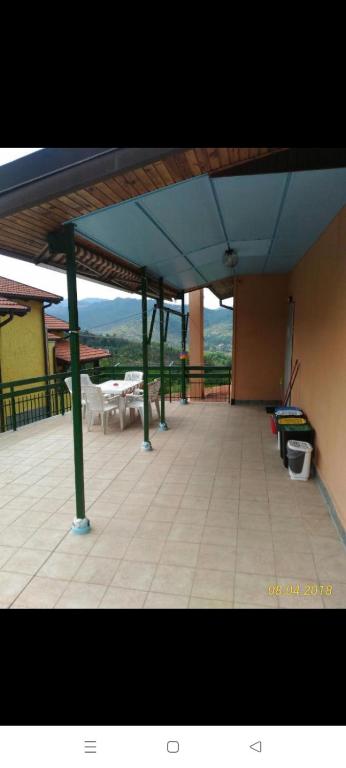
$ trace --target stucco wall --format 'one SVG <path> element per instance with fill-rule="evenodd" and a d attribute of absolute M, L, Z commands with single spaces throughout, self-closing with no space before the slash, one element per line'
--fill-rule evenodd
<path fill-rule="evenodd" d="M 280 400 L 282 396 L 288 303 L 288 275 L 256 275 L 239 277 L 236 281 L 233 338 L 233 366 L 232 397 L 236 402 L 244 400 Z"/>
<path fill-rule="evenodd" d="M 37 301 L 21 302 L 31 306 L 31 310 L 25 317 L 14 317 L 12 321 L 1 329 L 1 374 L 3 382 L 20 379 L 30 378 L 45 375 L 44 347 L 43 340 L 42 315 L 42 303 Z"/>
<path fill-rule="evenodd" d="M 293 392 L 292 401 L 303 407 L 316 431 L 316 462 L 319 473 L 329 492 L 341 520 L 346 527 L 346 314 L 346 208 L 344 208 L 300 262 L 291 275 L 289 291 L 295 302 L 295 315 L 293 357 L 300 360 L 301 366 Z"/>

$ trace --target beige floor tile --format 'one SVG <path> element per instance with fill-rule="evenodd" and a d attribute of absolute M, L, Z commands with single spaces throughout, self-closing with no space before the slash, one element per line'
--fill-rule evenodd
<path fill-rule="evenodd" d="M 273 540 L 271 532 L 269 531 L 247 530 L 238 528 L 238 547 L 242 548 L 251 549 L 262 549 L 266 550 L 273 551 Z"/>
<path fill-rule="evenodd" d="M 21 593 L 13 604 L 12 608 L 43 609 L 49 609 L 53 608 L 61 595 L 64 591 L 68 584 L 68 581 L 54 579 L 44 578 L 36 576 L 30 582 Z"/>
<path fill-rule="evenodd" d="M 18 547 L 22 546 L 31 537 L 35 530 L 34 528 L 31 529 L 14 525 L 10 525 L 10 526 L 4 529 L 0 534 L 0 546 L 9 546 Z"/>
<path fill-rule="evenodd" d="M 332 520 L 327 514 L 323 517 L 319 516 L 314 516 L 304 517 L 302 513 L 302 517 L 301 519 L 306 532 L 311 535 L 324 536 L 330 537 L 336 539 L 340 539 L 339 533 L 336 528 Z"/>
<path fill-rule="evenodd" d="M 181 501 L 180 507 L 183 511 L 185 509 L 190 510 L 190 509 L 194 510 L 198 509 L 200 511 L 207 511 L 209 504 L 209 497 L 205 498 L 204 496 L 194 496 L 190 495 L 188 496 L 184 495 Z"/>
<path fill-rule="evenodd" d="M 98 537 L 92 528 L 89 533 L 84 535 L 79 535 L 72 532 L 68 532 L 57 547 L 55 552 L 60 552 L 68 554 L 87 555 L 95 544 Z"/>
<path fill-rule="evenodd" d="M 188 607 L 189 599 L 187 596 L 180 596 L 169 594 L 164 594 L 149 592 L 144 605 L 144 609 L 184 609 Z"/>
<path fill-rule="evenodd" d="M 284 518 L 301 519 L 301 513 L 299 509 L 293 501 L 293 503 L 289 502 L 286 503 L 282 502 L 271 502 L 269 505 L 269 509 L 272 519 Z"/>
<path fill-rule="evenodd" d="M 70 582 L 65 591 L 57 602 L 54 607 L 57 609 L 79 609 L 96 608 L 98 607 L 107 588 L 106 586 L 97 584 L 90 584 Z"/>
<path fill-rule="evenodd" d="M 156 572 L 151 588 L 151 592 L 159 592 L 164 594 L 187 595 L 191 593 L 194 571 L 192 568 L 168 565 L 159 565 Z"/>
<path fill-rule="evenodd" d="M 167 506 L 155 506 L 151 505 L 145 515 L 144 518 L 145 521 L 171 522 L 173 521 L 177 513 L 176 509 L 173 509 Z"/>
<path fill-rule="evenodd" d="M 65 533 L 70 530 L 72 525 L 73 519 L 75 515 L 75 510 L 67 513 L 58 512 L 52 513 L 42 524 L 41 530 L 45 529 L 61 531 Z"/>
<path fill-rule="evenodd" d="M 278 606 L 275 602 L 275 604 L 269 603 L 266 605 L 255 604 L 234 602 L 234 609 L 269 609 L 278 608 Z"/>
<path fill-rule="evenodd" d="M 273 534 L 275 532 L 286 532 L 299 533 L 306 534 L 307 532 L 303 522 L 301 518 L 293 517 L 294 518 L 281 516 L 279 517 L 272 517 L 271 520 Z"/>
<path fill-rule="evenodd" d="M 257 515 L 255 516 L 263 515 L 268 516 L 269 512 L 269 505 L 267 501 L 260 501 L 262 500 L 253 501 L 246 499 L 240 499 L 239 506 L 239 515 Z"/>
<path fill-rule="evenodd" d="M 334 555 L 335 557 L 344 555 L 346 559 L 346 550 L 343 544 L 340 539 L 332 537 L 315 535 L 310 535 L 309 538 L 312 547 L 312 551 L 317 555 Z"/>
<path fill-rule="evenodd" d="M 138 528 L 136 532 L 136 537 L 139 538 L 155 539 L 165 541 L 168 536 L 172 526 L 171 522 L 149 521 L 144 520 L 140 523 Z"/>
<path fill-rule="evenodd" d="M 340 551 L 338 555 L 322 554 L 315 554 L 314 558 L 318 575 L 321 582 L 323 583 L 327 582 L 333 584 L 334 581 L 344 583 L 346 584 L 346 554 Z"/>
<path fill-rule="evenodd" d="M 106 517 L 111 518 L 115 515 L 119 508 L 119 504 L 115 504 L 110 502 L 106 502 L 104 501 L 100 502 L 97 500 L 90 506 L 88 511 L 90 516 L 94 516 L 101 515 L 102 517 Z"/>
<path fill-rule="evenodd" d="M 272 550 L 248 548 L 244 546 L 238 546 L 236 561 L 236 570 L 241 573 L 269 575 L 275 573 L 274 555 Z"/>
<path fill-rule="evenodd" d="M 202 539 L 203 529 L 203 525 L 191 525 L 180 523 L 173 523 L 168 538 L 169 541 L 178 541 L 195 543 L 199 543 Z"/>
<path fill-rule="evenodd" d="M 274 551 L 283 551 L 312 553 L 312 547 L 310 537 L 304 533 L 295 533 L 283 531 L 280 532 L 276 531 L 273 534 Z"/>
<path fill-rule="evenodd" d="M 317 580 L 317 575 L 313 556 L 309 553 L 295 552 L 276 551 L 275 556 L 275 571 L 278 575 L 278 577 L 288 577 L 301 579 L 304 578 L 312 580 Z"/>
<path fill-rule="evenodd" d="M 207 518 L 207 510 L 200 510 L 199 508 L 193 509 L 183 508 L 185 509 L 179 509 L 175 515 L 174 522 L 179 524 L 194 525 L 203 525 Z"/>
<path fill-rule="evenodd" d="M 196 566 L 199 548 L 199 544 L 193 543 L 171 541 L 165 543 L 160 559 L 160 563 L 170 565 L 179 565 L 191 567 Z"/>
<path fill-rule="evenodd" d="M 161 492 L 156 494 L 152 501 L 150 505 L 151 508 L 158 507 L 166 507 L 173 510 L 173 509 L 177 510 L 179 508 L 183 495 L 174 495 L 166 494 Z"/>
<path fill-rule="evenodd" d="M 12 510 L 24 512 L 28 510 L 35 502 L 35 499 L 31 498 L 25 497 L 21 494 L 21 495 L 17 496 L 13 499 L 7 503 L 6 508 L 8 510 Z"/>
<path fill-rule="evenodd" d="M 106 534 L 109 533 L 116 534 L 121 537 L 132 538 L 135 534 L 138 529 L 139 525 L 139 521 L 128 520 L 121 518 L 114 517 L 116 518 L 111 519 L 106 526 L 104 533 Z"/>
<path fill-rule="evenodd" d="M 209 609 L 207 608 L 216 609 L 229 609 L 233 608 L 233 603 L 224 601 L 209 599 L 202 598 L 192 597 L 189 602 L 189 608 L 200 609 Z"/>
<path fill-rule="evenodd" d="M 45 496 L 35 502 L 30 509 L 33 511 L 40 511 L 53 513 L 62 507 L 64 503 L 61 499 L 56 499 L 48 498 Z"/>
<path fill-rule="evenodd" d="M 116 559 L 122 558 L 125 554 L 132 539 L 128 537 L 120 537 L 118 534 L 105 532 L 101 533 L 93 547 L 89 553 L 93 556 L 109 557 Z"/>
<path fill-rule="evenodd" d="M 239 517 L 239 529 L 245 530 L 262 531 L 266 531 L 271 532 L 271 524 L 269 516 L 261 515 L 254 515 L 241 514 Z"/>
<path fill-rule="evenodd" d="M 122 561 L 112 581 L 112 586 L 123 587 L 121 588 L 149 591 L 156 568 L 156 565 L 152 563 Z"/>
<path fill-rule="evenodd" d="M 278 605 L 278 598 L 274 595 L 270 595 L 268 591 L 269 586 L 277 584 L 275 575 L 261 575 L 236 572 L 235 577 L 235 582 L 234 603 L 249 604 L 265 606 Z"/>
<path fill-rule="evenodd" d="M 16 523 L 18 526 L 18 521 L 21 517 L 23 513 L 18 510 L 4 508 L 0 510 L 0 525 L 4 528 L 13 523 Z"/>
<path fill-rule="evenodd" d="M 143 591 L 129 589 L 125 589 L 118 587 L 108 587 L 99 607 L 105 609 L 123 608 L 136 609 L 143 607 L 147 593 Z"/>
<path fill-rule="evenodd" d="M 83 556 L 59 553 L 52 553 L 42 567 L 38 573 L 39 576 L 52 578 L 55 579 L 70 580 L 75 574 L 83 561 Z"/>
<path fill-rule="evenodd" d="M 29 574 L 4 572 L 6 571 L 0 571 L 0 601 L 3 605 L 10 606 L 29 581 L 31 577 Z"/>
<path fill-rule="evenodd" d="M 125 508 L 121 505 L 115 514 L 113 519 L 122 519 L 134 522 L 140 523 L 146 516 L 146 512 L 142 508 L 134 507 L 127 507 Z"/>
<path fill-rule="evenodd" d="M 2 569 L 11 572 L 28 574 L 32 575 L 36 573 L 42 565 L 49 555 L 50 552 L 39 550 L 20 548 L 10 558 Z"/>
<path fill-rule="evenodd" d="M 313 503 L 297 500 L 296 501 L 296 506 L 299 511 L 304 518 L 317 518 L 326 519 L 329 515 L 328 509 L 326 505 L 317 505 Z"/>
<path fill-rule="evenodd" d="M 97 557 L 87 556 L 73 577 L 73 581 L 99 584 L 108 586 L 111 582 L 121 561 L 116 559 Z"/>
<path fill-rule="evenodd" d="M 209 526 L 205 526 L 202 538 L 202 544 L 214 544 L 231 547 L 235 548 L 237 540 L 237 530 L 232 528 L 213 526 L 207 525 Z"/>
<path fill-rule="evenodd" d="M 64 536 L 64 531 L 46 529 L 40 528 L 34 534 L 29 537 L 25 543 L 26 548 L 47 550 L 48 551 L 52 551 L 61 541 Z"/>
<path fill-rule="evenodd" d="M 197 567 L 201 569 L 212 569 L 226 571 L 234 571 L 235 567 L 235 549 L 232 547 L 223 546 L 212 544 L 202 544 L 200 547 L 198 556 Z"/>
<path fill-rule="evenodd" d="M 235 483 L 233 490 L 237 491 L 236 495 L 235 493 L 236 498 L 230 496 L 229 488 L 224 486 L 219 487 L 215 482 L 212 495 L 211 497 L 211 501 L 225 500 L 228 501 L 230 500 L 237 501 L 239 496 L 239 491 L 237 486 Z"/>
<path fill-rule="evenodd" d="M 164 540 L 146 539 L 139 537 L 135 537 L 130 544 L 125 555 L 126 560 L 150 563 L 157 563 L 159 562 L 164 545 Z"/>
<path fill-rule="evenodd" d="M 10 558 L 18 551 L 18 547 L 12 547 L 0 546 L 0 568 L 4 568 L 3 567 Z"/>
<path fill-rule="evenodd" d="M 47 521 L 52 514 L 51 512 L 47 512 L 36 510 L 28 510 L 17 519 L 17 525 L 25 527 L 33 528 L 37 528 Z"/>
<path fill-rule="evenodd" d="M 234 583 L 234 574 L 229 571 L 198 569 L 196 569 L 191 596 L 212 599 L 221 600 L 229 602 L 233 602 Z"/>
<path fill-rule="evenodd" d="M 223 527 L 236 528 L 238 525 L 238 513 L 227 510 L 221 511 L 213 509 L 209 509 L 207 513 L 206 522 L 207 525 L 215 525 L 219 527 Z"/>

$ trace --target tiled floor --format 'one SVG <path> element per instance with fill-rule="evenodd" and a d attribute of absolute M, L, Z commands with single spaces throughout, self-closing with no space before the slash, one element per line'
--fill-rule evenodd
<path fill-rule="evenodd" d="M 346 608 L 346 552 L 315 482 L 292 482 L 281 463 L 264 408 L 223 404 L 192 404 L 184 407 L 177 403 L 167 407 L 168 432 L 151 431 L 153 453 L 141 453 L 142 432 L 138 423 L 121 433 L 116 425 L 106 436 L 96 425 L 91 433 L 84 432 L 86 503 L 92 526 L 91 534 L 80 537 L 69 532 L 74 513 L 74 483 L 71 414 L 52 419 L 0 436 L 0 608 Z M 320 594 L 320 586 L 332 585 L 332 595 Z M 282 594 L 269 594 L 278 584 Z"/>

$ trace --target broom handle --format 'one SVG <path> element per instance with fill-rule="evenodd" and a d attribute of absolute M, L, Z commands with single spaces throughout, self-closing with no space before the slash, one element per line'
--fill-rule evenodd
<path fill-rule="evenodd" d="M 295 370 L 294 374 L 290 383 L 288 392 L 286 396 L 284 405 L 286 405 L 290 396 L 291 392 L 297 376 L 300 366 L 300 364 L 298 360 L 297 361 L 297 366 Z"/>
<path fill-rule="evenodd" d="M 284 395 L 283 404 L 285 405 L 287 398 L 287 396 L 289 393 L 291 385 L 291 382 L 293 378 L 297 364 L 298 364 L 298 359 L 296 359 L 292 370 L 287 389 Z"/>

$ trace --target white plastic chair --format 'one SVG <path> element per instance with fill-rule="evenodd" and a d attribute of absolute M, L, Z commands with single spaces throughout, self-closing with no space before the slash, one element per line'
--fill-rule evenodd
<path fill-rule="evenodd" d="M 126 407 L 129 407 L 130 413 L 130 421 L 132 421 L 134 412 L 137 411 L 140 416 L 142 424 L 144 423 L 144 395 L 139 393 L 139 391 L 126 396 L 125 401 Z M 153 417 L 152 414 L 152 403 L 156 403 L 155 404 L 159 420 L 160 418 L 159 396 L 160 386 L 160 379 L 156 379 L 148 384 L 148 389 L 149 421 L 151 422 Z"/>
<path fill-rule="evenodd" d="M 138 381 L 142 382 L 143 380 L 143 373 L 139 371 L 129 371 L 125 373 L 124 380 L 127 381 Z"/>
<path fill-rule="evenodd" d="M 82 412 L 82 416 L 84 419 L 86 412 L 86 401 L 84 389 L 85 385 L 83 387 L 82 382 L 82 378 L 84 377 L 89 379 L 91 385 L 91 382 L 88 375 L 84 374 L 81 374 L 81 398 Z M 72 377 L 67 377 L 64 381 L 71 395 L 71 396 L 72 408 L 73 406 L 73 400 L 72 381 Z"/>
<path fill-rule="evenodd" d="M 104 396 L 101 389 L 96 385 L 90 385 L 85 387 L 86 406 L 87 414 L 88 431 L 90 431 L 92 425 L 94 424 L 95 418 L 100 419 L 103 427 L 104 434 L 106 434 L 107 424 L 108 426 L 109 416 L 119 410 L 120 427 L 122 431 L 124 428 L 125 405 L 124 398 L 118 395 L 116 396 Z"/>

